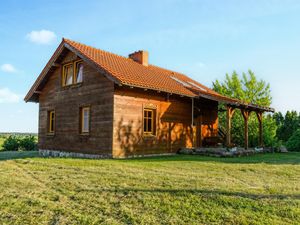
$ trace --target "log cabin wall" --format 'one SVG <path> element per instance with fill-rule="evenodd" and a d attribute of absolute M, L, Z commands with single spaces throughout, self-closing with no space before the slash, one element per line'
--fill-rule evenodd
<path fill-rule="evenodd" d="M 120 87 L 115 87 L 114 100 L 114 117 L 113 140 L 113 157 L 125 157 L 135 155 L 160 154 L 163 153 L 174 153 L 182 147 L 192 147 L 193 137 L 191 125 L 192 121 L 192 102 L 191 98 L 184 97 L 180 97 L 176 95 L 170 95 L 159 93 L 155 91 L 132 88 Z M 200 101 L 196 105 L 202 108 L 204 113 L 203 126 L 202 130 L 204 137 L 214 135 L 217 130 L 217 104 L 206 106 L 212 102 Z M 156 108 L 156 136 L 147 136 L 143 135 L 143 108 Z"/>
<path fill-rule="evenodd" d="M 111 155 L 112 149 L 113 94 L 114 87 L 113 82 L 110 81 L 94 69 L 84 62 L 83 83 L 70 87 L 62 87 L 61 82 L 61 67 L 58 67 L 50 76 L 39 97 L 39 149 L 64 151 L 69 152 L 74 152 L 90 154 L 104 154 Z M 89 135 L 84 135 L 80 134 L 79 126 L 80 120 L 80 113 L 79 108 L 85 106 L 90 106 L 90 131 Z M 48 110 L 55 110 L 55 131 L 54 135 L 48 134 Z M 62 59 L 61 64 L 67 63 L 79 58 L 74 54 L 70 52 Z"/>
<path fill-rule="evenodd" d="M 167 153 L 171 153 L 175 152 L 181 147 L 191 145 L 191 99 L 186 98 L 185 101 L 179 97 L 172 95 L 168 97 L 167 93 L 162 94 L 149 90 L 145 91 L 141 89 L 131 89 L 123 87 L 116 87 L 114 97 L 114 123 L 113 146 L 113 157 L 124 157 L 132 155 L 141 155 Z M 156 136 L 143 136 L 143 108 L 156 108 Z"/>
<path fill-rule="evenodd" d="M 217 102 L 202 98 L 200 98 L 195 101 L 195 117 L 201 116 L 202 132 L 202 139 L 206 138 L 207 137 L 216 137 L 218 134 L 218 104 Z"/>

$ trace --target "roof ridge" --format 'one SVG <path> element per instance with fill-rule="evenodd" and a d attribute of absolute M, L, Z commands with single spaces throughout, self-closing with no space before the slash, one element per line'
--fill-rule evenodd
<path fill-rule="evenodd" d="M 118 57 L 128 60 L 132 62 L 136 62 L 135 61 L 128 57 L 117 54 L 109 51 L 105 50 L 95 47 L 94 47 L 90 45 L 85 44 L 80 42 L 65 38 L 63 38 L 63 40 L 65 43 L 72 42 L 70 43 L 74 42 L 73 43 L 81 45 L 89 48 L 94 49 L 101 52 L 108 54 L 113 55 L 117 57 Z"/>
<path fill-rule="evenodd" d="M 186 77 L 186 75 L 180 72 L 177 72 L 173 70 L 164 68 L 156 65 L 150 64 L 148 65 L 151 66 L 161 69 L 165 70 L 171 73 L 172 76 L 172 73 L 176 73 L 181 75 L 185 75 Z"/>

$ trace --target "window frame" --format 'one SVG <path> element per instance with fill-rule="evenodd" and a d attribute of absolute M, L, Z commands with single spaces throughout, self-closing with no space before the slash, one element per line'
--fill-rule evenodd
<path fill-rule="evenodd" d="M 78 76 L 77 78 L 78 70 L 78 65 L 81 64 L 84 66 L 83 64 L 83 60 L 79 59 L 81 60 L 78 60 L 74 61 L 74 68 L 73 72 L 74 70 L 73 79 L 73 84 L 79 84 L 83 83 L 83 73 L 82 76 L 82 80 L 81 82 L 77 82 L 77 80 Z"/>
<path fill-rule="evenodd" d="M 150 108 L 147 107 L 143 108 L 143 136 L 156 136 L 156 108 Z M 151 118 L 151 129 L 149 132 L 148 125 L 148 120 Z M 145 112 L 151 112 L 151 117 L 146 116 L 148 117 L 145 117 Z M 146 124 L 146 132 L 145 130 L 145 126 Z M 147 120 L 145 124 L 145 119 Z"/>
<path fill-rule="evenodd" d="M 55 110 L 49 110 L 47 113 L 48 116 L 46 117 L 48 117 L 47 122 L 47 133 L 50 134 L 54 134 L 55 132 L 55 123 L 56 117 Z M 52 117 L 53 115 L 53 119 Z"/>
<path fill-rule="evenodd" d="M 88 135 L 90 132 L 90 128 L 91 122 L 90 124 L 91 118 L 91 107 L 89 106 L 82 106 L 84 107 L 80 107 L 80 134 L 83 135 Z M 84 114 L 85 110 L 88 110 L 88 122 L 87 120 L 88 126 L 88 131 L 84 130 Z"/>
<path fill-rule="evenodd" d="M 63 63 L 62 72 L 62 87 L 65 87 L 70 86 L 74 84 L 74 63 L 72 62 L 64 64 Z M 67 68 L 68 66 L 72 66 L 71 67 L 73 70 L 72 79 L 72 83 L 70 84 L 66 84 L 66 72 L 65 74 L 66 70 L 66 66 Z"/>
<path fill-rule="evenodd" d="M 61 74 L 62 80 L 62 87 L 68 87 L 74 85 L 80 84 L 83 83 L 83 77 L 82 75 L 82 80 L 81 82 L 77 82 L 77 74 L 78 70 L 77 68 L 78 64 L 82 64 L 84 67 L 83 62 L 83 61 L 84 60 L 81 59 L 77 60 L 63 64 L 62 67 L 62 76 Z M 72 83 L 70 84 L 66 84 L 66 77 L 67 79 L 66 72 L 66 68 L 70 66 L 73 70 L 72 79 Z"/>

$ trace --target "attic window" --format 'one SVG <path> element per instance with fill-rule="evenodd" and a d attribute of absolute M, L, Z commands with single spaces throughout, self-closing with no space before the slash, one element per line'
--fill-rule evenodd
<path fill-rule="evenodd" d="M 189 81 L 188 83 L 197 88 L 203 91 L 207 92 L 207 90 L 200 86 L 194 83 Z"/>
<path fill-rule="evenodd" d="M 63 86 L 68 86 L 73 84 L 73 63 L 69 63 L 63 66 Z"/>
<path fill-rule="evenodd" d="M 84 68 L 82 60 L 79 60 L 63 65 L 62 76 L 62 86 L 68 86 L 83 82 L 83 70 Z"/>
<path fill-rule="evenodd" d="M 81 83 L 83 80 L 83 65 L 82 61 L 78 61 L 76 62 L 75 63 L 75 68 L 76 68 L 75 72 L 76 78 L 76 83 Z"/>
<path fill-rule="evenodd" d="M 181 84 L 186 87 L 190 87 L 192 86 L 187 83 L 175 77 L 171 76 L 171 78 Z"/>

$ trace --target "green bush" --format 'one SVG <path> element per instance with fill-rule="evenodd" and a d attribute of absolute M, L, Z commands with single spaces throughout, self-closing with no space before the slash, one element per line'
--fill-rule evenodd
<path fill-rule="evenodd" d="M 20 150 L 27 151 L 31 151 L 36 150 L 37 146 L 35 137 L 30 135 L 19 139 L 19 146 Z"/>
<path fill-rule="evenodd" d="M 294 134 L 290 137 L 286 143 L 286 146 L 289 151 L 300 151 L 300 129 L 298 129 L 298 130 L 294 132 Z"/>
<path fill-rule="evenodd" d="M 35 137 L 30 135 L 24 136 L 11 135 L 5 139 L 2 147 L 4 151 L 16 151 L 20 150 L 25 151 L 31 151 L 36 150 L 37 146 L 37 143 Z"/>
<path fill-rule="evenodd" d="M 4 151 L 17 151 L 19 150 L 20 142 L 19 138 L 16 136 L 12 135 L 5 139 L 4 143 L 3 141 L 3 146 L 2 146 Z"/>

